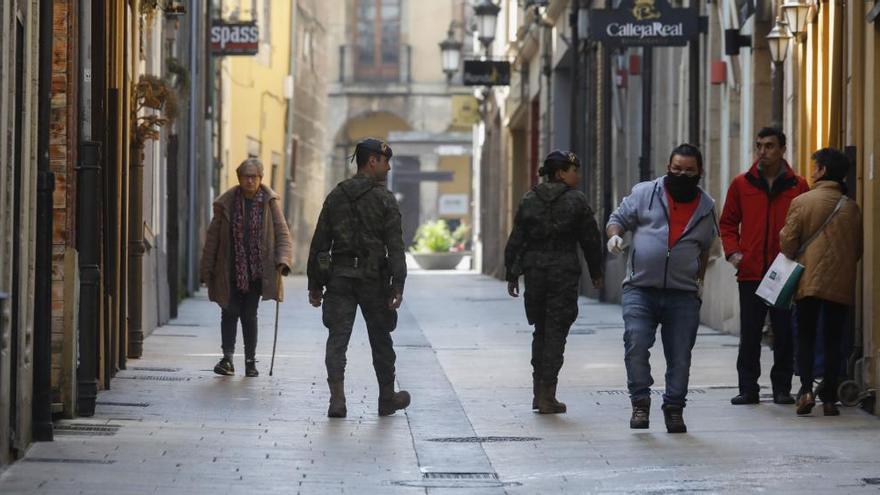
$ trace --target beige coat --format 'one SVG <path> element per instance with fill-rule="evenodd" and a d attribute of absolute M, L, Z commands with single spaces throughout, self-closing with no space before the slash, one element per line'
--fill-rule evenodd
<path fill-rule="evenodd" d="M 859 206 L 853 200 L 847 200 L 828 225 L 796 260 L 805 267 L 794 300 L 814 297 L 846 305 L 854 305 L 857 264 L 862 254 L 862 220 Z M 797 197 L 792 202 L 786 218 L 786 222 L 780 234 L 781 251 L 790 259 L 794 259 L 802 244 L 819 229 L 834 209 L 841 195 L 840 185 L 833 181 L 819 181 L 812 190 Z"/>
<path fill-rule="evenodd" d="M 229 305 L 232 282 L 233 244 L 231 222 L 236 192 L 239 186 L 234 186 L 215 200 L 213 204 L 214 212 L 207 234 L 200 265 L 200 280 L 208 285 L 209 299 L 222 307 Z M 278 265 L 283 265 L 289 269 L 292 267 L 292 240 L 280 204 L 280 197 L 266 185 L 260 185 L 268 199 L 263 215 L 262 238 L 262 299 L 283 301 L 283 291 L 278 276 Z"/>

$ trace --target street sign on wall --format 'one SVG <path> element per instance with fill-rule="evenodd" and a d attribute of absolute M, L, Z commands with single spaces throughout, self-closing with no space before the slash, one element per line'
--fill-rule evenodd
<path fill-rule="evenodd" d="M 684 46 L 693 38 L 699 34 L 699 11 L 695 8 L 672 8 L 666 0 L 623 0 L 617 9 L 594 9 L 590 10 L 589 25 L 590 40 L 602 42 L 610 46 Z"/>
<path fill-rule="evenodd" d="M 210 41 L 213 55 L 217 56 L 240 55 L 256 55 L 259 50 L 259 30 L 256 22 L 227 22 L 216 20 L 212 22 Z"/>
<path fill-rule="evenodd" d="M 464 85 L 477 86 L 502 86 L 510 84 L 510 63 L 506 61 L 495 61 L 465 60 L 463 68 L 463 81 Z"/>

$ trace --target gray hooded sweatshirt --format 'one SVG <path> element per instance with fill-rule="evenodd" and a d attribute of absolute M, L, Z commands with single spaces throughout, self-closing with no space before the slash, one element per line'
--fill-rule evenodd
<path fill-rule="evenodd" d="M 670 249 L 668 245 L 669 233 L 669 209 L 663 176 L 654 180 L 636 184 L 629 196 L 625 197 L 618 208 L 609 218 L 608 225 L 617 225 L 632 233 L 632 244 L 627 265 L 627 275 L 623 282 L 623 286 L 698 291 L 697 279 L 700 272 L 700 255 L 708 250 L 718 233 L 714 209 L 715 201 L 700 188 L 700 201 L 682 236 Z"/>

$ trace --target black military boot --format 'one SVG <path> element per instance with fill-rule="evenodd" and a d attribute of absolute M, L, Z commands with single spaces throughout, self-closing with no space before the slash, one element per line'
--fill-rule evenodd
<path fill-rule="evenodd" d="M 402 391 L 394 392 L 394 382 L 387 384 L 380 384 L 380 390 L 378 404 L 378 412 L 379 416 L 386 416 L 394 414 L 396 411 L 404 409 L 409 406 L 411 399 L 410 394 L 406 391 Z"/>
<path fill-rule="evenodd" d="M 556 399 L 556 394 L 557 384 L 555 383 L 551 384 L 543 383 L 540 389 L 541 391 L 538 403 L 538 412 L 541 414 L 552 414 L 565 413 L 567 409 L 566 405 Z"/>
<path fill-rule="evenodd" d="M 245 375 L 248 377 L 258 377 L 259 373 L 255 365 L 256 361 L 252 356 L 251 358 L 246 358 L 245 363 Z"/>
<path fill-rule="evenodd" d="M 235 371 L 232 359 L 233 355 L 232 353 L 224 353 L 224 357 L 216 364 L 213 371 L 218 375 L 231 376 L 235 375 Z"/>
<path fill-rule="evenodd" d="M 347 414 L 346 401 L 344 393 L 344 380 L 337 381 L 335 382 L 328 379 L 328 383 L 330 391 L 330 395 L 329 406 L 327 415 L 331 418 L 345 418 Z"/>
<path fill-rule="evenodd" d="M 541 382 L 540 378 L 533 378 L 533 394 L 532 409 L 535 410 L 539 409 L 539 404 L 541 389 L 542 382 Z"/>
<path fill-rule="evenodd" d="M 687 433 L 687 428 L 683 418 L 683 408 L 678 406 L 666 405 L 662 407 L 664 414 L 667 431 L 669 433 Z"/>
<path fill-rule="evenodd" d="M 649 429 L 649 418 L 651 402 L 650 396 L 645 398 L 637 399 L 631 401 L 632 407 L 632 413 L 630 421 L 630 429 Z"/>

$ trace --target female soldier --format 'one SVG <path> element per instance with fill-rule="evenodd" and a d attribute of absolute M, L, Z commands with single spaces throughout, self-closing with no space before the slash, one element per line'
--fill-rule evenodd
<path fill-rule="evenodd" d="M 573 152 L 553 151 L 546 157 L 539 174 L 547 179 L 527 193 L 520 203 L 505 252 L 505 260 L 509 293 L 513 298 L 519 295 L 519 275 L 525 274 L 524 302 L 528 322 L 534 326 L 532 349 L 533 383 L 534 396 L 532 407 L 542 414 L 565 413 L 566 405 L 556 400 L 557 378 L 563 362 L 564 349 L 570 326 L 575 321 L 578 311 L 577 301 L 581 267 L 577 252 L 578 244 L 583 252 L 595 288 L 601 288 L 603 279 L 602 256 L 600 234 L 591 209 L 584 194 L 574 188 L 579 184 L 579 161 Z"/>

